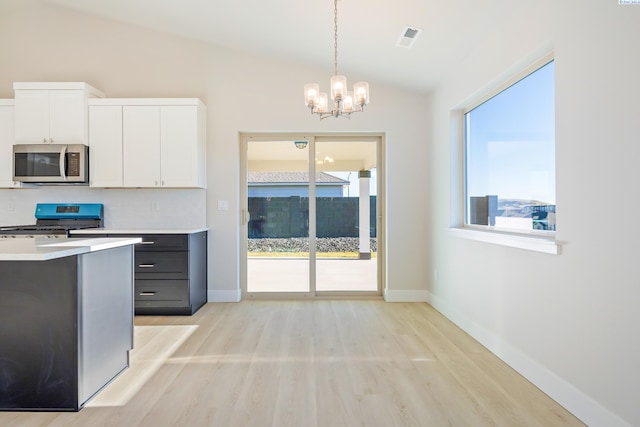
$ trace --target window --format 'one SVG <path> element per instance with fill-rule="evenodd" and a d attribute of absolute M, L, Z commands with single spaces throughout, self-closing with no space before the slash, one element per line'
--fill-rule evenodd
<path fill-rule="evenodd" d="M 555 122 L 554 99 L 554 62 L 550 61 L 478 105 L 464 112 L 465 182 L 465 224 L 492 227 L 496 229 L 520 231 L 544 230 L 552 232 L 556 230 L 555 213 Z"/>

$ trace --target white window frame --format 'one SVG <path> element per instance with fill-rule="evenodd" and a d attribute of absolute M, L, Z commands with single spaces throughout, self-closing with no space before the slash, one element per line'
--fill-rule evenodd
<path fill-rule="evenodd" d="M 475 95 L 452 110 L 450 115 L 451 125 L 451 149 L 452 167 L 451 182 L 452 204 L 451 208 L 452 216 L 449 231 L 451 235 L 456 237 L 517 248 L 550 254 L 559 254 L 562 246 L 556 239 L 556 231 L 524 230 L 510 230 L 482 225 L 465 224 L 467 196 L 466 191 L 466 146 L 464 125 L 465 119 L 465 114 L 534 72 L 555 59 L 553 53 L 549 53 L 535 61 L 524 66 L 504 77 L 497 83 Z"/>

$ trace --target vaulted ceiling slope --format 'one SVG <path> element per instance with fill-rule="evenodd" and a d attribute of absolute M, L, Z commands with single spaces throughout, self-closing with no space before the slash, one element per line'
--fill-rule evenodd
<path fill-rule="evenodd" d="M 551 0 L 526 1 L 522 0 L 339 0 L 338 5 L 338 43 L 340 72 L 347 75 L 351 83 L 364 80 L 386 83 L 392 86 L 427 93 L 482 45 L 502 40 L 511 43 L 521 35 L 518 30 L 521 26 L 529 28 L 532 17 L 551 17 Z M 231 48 L 327 68 L 327 79 L 333 72 L 333 0 L 107 0 L 0 0 L 0 10 L 9 10 L 31 2 L 38 2 L 73 10 Z M 399 47 L 397 43 L 407 27 L 422 29 L 411 48 Z"/>

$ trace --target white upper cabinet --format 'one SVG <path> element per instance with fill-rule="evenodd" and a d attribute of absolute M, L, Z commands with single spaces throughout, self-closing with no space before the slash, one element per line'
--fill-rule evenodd
<path fill-rule="evenodd" d="M 91 187 L 162 188 L 206 188 L 206 145 L 205 106 L 198 99 L 103 99 L 90 101 L 90 153 Z"/>
<path fill-rule="evenodd" d="M 123 106 L 123 145 L 124 187 L 159 187 L 163 185 L 161 174 L 161 127 L 160 106 Z"/>
<path fill-rule="evenodd" d="M 13 188 L 20 187 L 21 184 L 13 181 L 12 177 L 13 173 L 13 168 L 12 161 L 13 157 L 14 131 L 14 100 L 0 99 L 0 188 Z"/>
<path fill-rule="evenodd" d="M 15 133 L 16 141 L 23 143 L 48 143 L 50 138 L 49 129 L 49 91 L 45 90 L 15 90 L 15 104 L 22 113 L 15 115 Z"/>
<path fill-rule="evenodd" d="M 161 178 L 163 186 L 180 187 L 206 187 L 205 178 L 205 143 L 204 130 L 205 118 L 197 105 L 189 106 L 161 106 Z"/>
<path fill-rule="evenodd" d="M 88 144 L 88 113 L 87 102 L 89 98 L 104 97 L 103 93 L 85 83 L 14 83 L 15 97 L 15 143 L 22 143 Z"/>
<path fill-rule="evenodd" d="M 89 106 L 89 140 L 91 145 L 89 150 L 90 178 L 90 186 L 97 187 L 123 187 L 123 151 L 122 140 L 123 136 L 122 115 L 122 106 Z"/>

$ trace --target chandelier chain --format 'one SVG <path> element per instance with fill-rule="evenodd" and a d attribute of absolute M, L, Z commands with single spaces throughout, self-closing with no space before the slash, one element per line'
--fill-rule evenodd
<path fill-rule="evenodd" d="M 337 4 L 338 0 L 334 0 L 334 75 L 338 75 L 338 19 Z"/>

